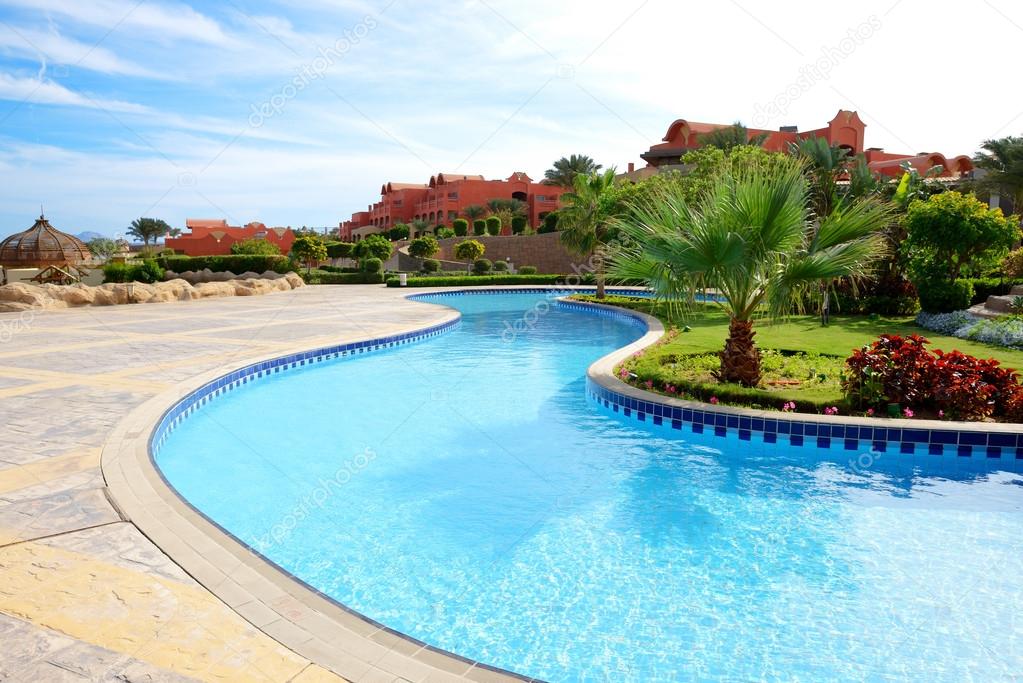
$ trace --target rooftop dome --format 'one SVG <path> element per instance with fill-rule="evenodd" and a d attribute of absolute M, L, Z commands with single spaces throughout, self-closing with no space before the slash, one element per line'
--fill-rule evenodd
<path fill-rule="evenodd" d="M 0 265 L 11 267 L 43 267 L 53 265 L 76 264 L 89 259 L 91 255 L 87 245 L 76 237 L 56 229 L 41 215 L 32 227 L 27 230 L 10 236 L 0 242 Z"/>

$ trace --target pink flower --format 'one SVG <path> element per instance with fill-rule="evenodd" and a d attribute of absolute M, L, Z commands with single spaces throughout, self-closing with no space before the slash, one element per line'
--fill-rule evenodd
<path fill-rule="evenodd" d="M 914 412 L 908 407 L 903 410 L 903 413 L 906 418 L 910 418 L 914 417 Z"/>
<path fill-rule="evenodd" d="M 796 404 L 790 401 L 783 404 L 782 409 L 783 412 L 790 412 L 795 410 Z"/>
<path fill-rule="evenodd" d="M 647 380 L 644 384 L 648 389 L 652 389 L 653 387 L 653 381 L 651 380 Z"/>
<path fill-rule="evenodd" d="M 717 397 L 716 396 L 712 396 L 709 400 L 710 403 L 715 405 L 719 402 Z"/>
<path fill-rule="evenodd" d="M 667 387 L 667 391 L 672 394 L 673 394 L 677 393 L 677 389 L 674 385 L 670 385 Z"/>
<path fill-rule="evenodd" d="M 943 419 L 945 416 L 945 414 L 943 410 L 939 410 L 938 414 L 939 418 Z"/>
<path fill-rule="evenodd" d="M 875 413 L 874 409 L 872 408 L 868 408 L 867 412 L 866 410 L 866 415 L 869 416 L 873 416 Z"/>
<path fill-rule="evenodd" d="M 829 407 L 826 407 L 824 411 L 825 416 L 826 415 L 835 415 L 839 412 L 837 407 L 833 406 Z"/>

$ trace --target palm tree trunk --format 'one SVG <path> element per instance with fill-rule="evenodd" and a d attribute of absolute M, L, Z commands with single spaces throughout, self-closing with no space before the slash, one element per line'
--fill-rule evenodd
<path fill-rule="evenodd" d="M 749 320 L 742 320 L 732 317 L 729 324 L 729 334 L 720 358 L 720 369 L 718 373 L 718 380 L 724 382 L 734 382 L 749 387 L 758 386 L 762 378 L 761 363 L 761 354 L 755 344 L 753 326 L 753 322 Z"/>
<path fill-rule="evenodd" d="M 605 279 L 603 254 L 598 250 L 595 254 L 595 264 L 596 299 L 605 299 Z"/>

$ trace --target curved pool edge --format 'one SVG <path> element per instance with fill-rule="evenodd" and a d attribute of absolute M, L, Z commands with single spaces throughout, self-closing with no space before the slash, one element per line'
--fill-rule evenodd
<path fill-rule="evenodd" d="M 534 680 L 526 677 L 436 648 L 389 628 L 333 600 L 253 550 L 193 507 L 167 482 L 153 460 L 151 441 L 172 410 L 200 390 L 246 369 L 283 359 L 304 364 L 302 357 L 330 347 L 311 347 L 306 343 L 272 353 L 244 357 L 219 368 L 193 376 L 138 406 L 119 422 L 102 448 L 100 467 L 112 501 L 123 516 L 185 572 L 254 627 L 304 658 L 351 681 L 402 680 L 505 682 Z M 462 316 L 455 310 L 437 303 L 438 316 L 428 324 L 395 331 L 394 335 L 414 335 L 445 326 L 454 327 Z M 351 344 L 371 345 L 389 337 L 376 336 L 353 340 Z"/>
<path fill-rule="evenodd" d="M 571 300 L 572 307 L 612 311 L 639 319 L 648 325 L 648 333 L 629 345 L 608 354 L 591 364 L 587 371 L 587 397 L 620 416 L 642 422 L 649 422 L 677 432 L 686 426 L 694 433 L 721 437 L 737 433 L 740 440 L 750 441 L 755 437 L 768 444 L 783 443 L 780 439 L 789 439 L 789 446 L 807 446 L 856 453 L 866 450 L 907 455 L 979 460 L 990 466 L 996 465 L 1015 472 L 1023 472 L 1023 424 L 1018 424 L 815 415 L 807 413 L 789 413 L 711 404 L 703 402 L 671 398 L 632 386 L 615 377 L 614 368 L 631 355 L 656 343 L 664 333 L 663 325 L 657 318 L 641 312 L 610 305 Z"/>

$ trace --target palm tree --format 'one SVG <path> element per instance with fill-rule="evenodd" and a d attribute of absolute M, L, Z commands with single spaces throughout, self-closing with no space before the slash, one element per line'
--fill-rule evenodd
<path fill-rule="evenodd" d="M 424 235 L 428 232 L 430 225 L 428 221 L 421 219 L 415 219 L 410 224 L 410 234 L 414 237 L 419 237 Z"/>
<path fill-rule="evenodd" d="M 574 187 L 575 178 L 579 175 L 589 176 L 600 170 L 602 165 L 596 163 L 590 156 L 573 154 L 569 157 L 563 157 L 555 161 L 550 169 L 545 172 L 545 183 L 568 188 Z"/>
<path fill-rule="evenodd" d="M 157 219 L 144 217 L 141 217 L 132 221 L 126 232 L 129 235 L 142 241 L 144 247 L 148 247 L 150 241 L 152 240 L 154 244 L 171 230 L 171 226 L 161 219 Z"/>
<path fill-rule="evenodd" d="M 825 216 L 830 213 L 838 197 L 837 182 L 839 178 L 846 170 L 850 150 L 842 147 L 832 146 L 824 137 L 810 137 L 789 145 L 789 153 L 804 160 L 811 180 L 811 197 L 812 205 L 818 217 Z"/>
<path fill-rule="evenodd" d="M 749 129 L 738 120 L 730 126 L 725 126 L 699 135 L 698 140 L 702 145 L 715 147 L 727 151 L 734 147 L 747 145 L 757 147 L 762 146 L 768 137 L 768 133 L 761 133 L 754 135 L 750 135 Z"/>
<path fill-rule="evenodd" d="M 462 211 L 463 215 L 468 219 L 471 225 L 474 220 L 482 218 L 488 214 L 486 208 L 478 204 L 473 204 L 465 207 Z"/>
<path fill-rule="evenodd" d="M 687 310 L 703 288 L 715 288 L 723 298 L 720 304 L 729 317 L 729 329 L 717 376 L 720 381 L 755 386 L 761 381 L 761 356 L 754 339 L 753 322 L 759 314 L 777 320 L 799 306 L 805 296 L 817 293 L 820 281 L 843 277 L 858 279 L 868 276 L 872 262 L 883 253 L 884 245 L 880 232 L 889 218 L 888 206 L 874 199 L 842 203 L 816 225 L 809 207 L 809 191 L 802 162 L 790 158 L 770 171 L 756 167 L 729 172 L 722 176 L 708 194 L 690 206 L 680 191 L 669 184 L 658 198 L 637 206 L 619 224 L 627 243 L 612 256 L 611 274 L 647 281 L 660 299 Z"/>
<path fill-rule="evenodd" d="M 987 174 L 982 183 L 1009 196 L 1013 203 L 1013 211 L 1020 213 L 1023 208 L 1023 137 L 1008 136 L 1004 138 L 985 140 L 982 144 L 982 152 L 973 157 L 976 167 L 987 170 Z"/>
<path fill-rule="evenodd" d="M 574 181 L 574 191 L 561 195 L 563 206 L 558 212 L 558 225 L 562 243 L 571 250 L 583 256 L 591 256 L 597 285 L 596 296 L 603 299 L 605 295 L 605 276 L 606 246 L 617 232 L 613 222 L 615 216 L 609 208 L 613 203 L 608 200 L 615 183 L 615 171 L 610 169 L 601 174 L 577 175 Z"/>

